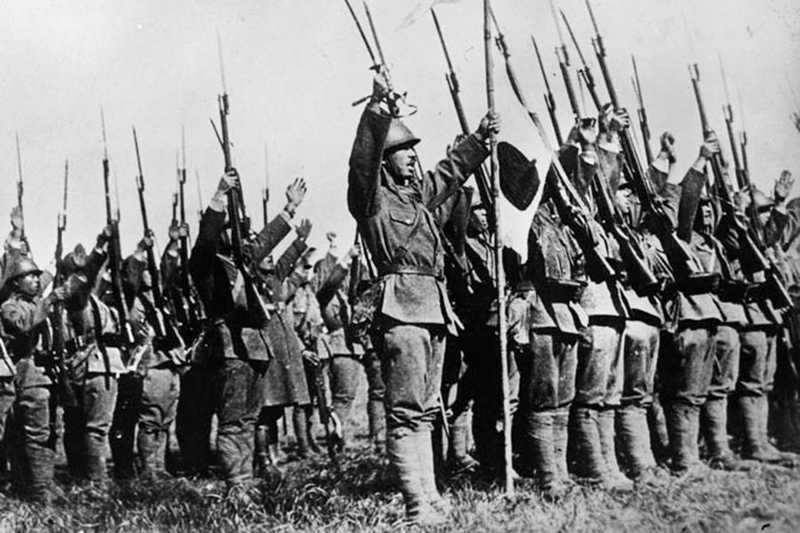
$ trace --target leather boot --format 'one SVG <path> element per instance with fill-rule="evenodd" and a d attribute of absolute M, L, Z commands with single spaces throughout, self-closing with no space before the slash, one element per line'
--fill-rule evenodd
<path fill-rule="evenodd" d="M 709 466 L 715 469 L 733 471 L 745 471 L 750 469 L 744 462 L 737 459 L 731 450 L 728 442 L 727 425 L 727 398 L 714 398 L 707 400 L 701 409 L 701 415 L 704 431 L 704 436 L 709 454 Z"/>
<path fill-rule="evenodd" d="M 29 499 L 34 502 L 48 505 L 52 502 L 56 492 L 56 487 L 54 481 L 54 465 L 55 455 L 54 450 L 44 446 L 29 444 L 25 444 L 25 453 L 27 461 L 27 483 L 26 492 Z"/>
<path fill-rule="evenodd" d="M 534 476 L 539 489 L 545 499 L 552 500 L 560 498 L 565 492 L 565 487 L 560 481 L 554 456 L 553 427 L 553 411 L 543 411 L 539 412 L 530 412 L 526 418 L 526 432 L 525 436 L 526 446 L 530 452 Z"/>
<path fill-rule="evenodd" d="M 759 419 L 761 440 L 764 449 L 768 454 L 779 458 L 779 464 L 790 468 L 794 468 L 800 465 L 800 455 L 790 452 L 786 452 L 779 450 L 770 442 L 768 429 L 770 408 L 768 396 L 766 394 L 758 397 L 758 403 L 760 415 Z"/>
<path fill-rule="evenodd" d="M 575 407 L 570 420 L 572 434 L 570 440 L 574 442 L 575 457 L 580 458 L 574 462 L 576 474 L 591 482 L 602 483 L 605 472 L 605 467 L 600 440 L 598 418 L 598 409 L 583 407 Z"/>
<path fill-rule="evenodd" d="M 659 400 L 654 400 L 652 404 L 647 408 L 647 421 L 649 429 L 652 453 L 656 462 L 660 464 L 666 462 L 670 457 L 669 432 L 668 434 L 666 419 L 663 407 Z"/>
<path fill-rule="evenodd" d="M 419 431 L 414 434 L 420 460 L 420 464 L 424 467 L 421 470 L 423 481 L 423 487 L 428 500 L 435 509 L 446 516 L 452 511 L 452 506 L 447 499 L 442 496 L 437 487 L 434 464 L 434 455 L 432 434 L 428 431 Z M 431 464 L 431 469 L 423 465 Z"/>
<path fill-rule="evenodd" d="M 649 428 L 647 422 L 647 416 L 646 407 L 634 404 L 622 406 L 618 411 L 616 421 L 617 439 L 626 472 L 632 479 L 636 480 L 657 466 L 652 452 Z"/>
<path fill-rule="evenodd" d="M 323 453 L 316 440 L 313 421 L 313 414 L 314 410 L 312 405 L 309 405 L 304 408 L 306 415 L 306 424 L 305 431 L 310 451 L 314 454 L 319 454 Z"/>
<path fill-rule="evenodd" d="M 564 406 L 553 411 L 553 438 L 554 460 L 558 480 L 568 488 L 574 484 L 569 476 L 567 458 L 568 438 L 569 416 L 569 407 Z"/>
<path fill-rule="evenodd" d="M 598 420 L 598 427 L 603 460 L 605 464 L 604 486 L 608 489 L 622 491 L 628 491 L 633 489 L 633 483 L 621 471 L 616 456 L 615 433 L 615 423 L 617 407 L 607 407 L 599 411 Z"/>
<path fill-rule="evenodd" d="M 308 423 L 306 413 L 304 406 L 294 406 L 292 418 L 294 431 L 297 444 L 297 455 L 301 458 L 308 458 L 311 454 L 308 438 Z"/>
<path fill-rule="evenodd" d="M 137 464 L 138 474 L 147 477 L 154 477 L 157 472 L 158 436 L 158 432 L 148 431 L 143 431 L 140 426 L 137 438 L 137 447 L 138 451 Z"/>
<path fill-rule="evenodd" d="M 386 420 L 385 409 L 383 400 L 370 399 L 367 404 L 368 423 L 369 431 L 369 437 L 375 446 L 377 451 L 381 451 L 385 444 L 386 440 Z"/>
<path fill-rule="evenodd" d="M 266 425 L 261 424 L 257 424 L 255 429 L 254 452 L 254 477 L 264 477 L 267 471 L 267 467 L 269 460 L 267 448 L 268 448 L 268 429 Z"/>
<path fill-rule="evenodd" d="M 699 407 L 679 402 L 674 402 L 666 407 L 666 411 L 672 458 L 672 468 L 675 473 L 682 474 L 699 473 L 701 464 L 699 460 L 698 443 L 699 423 Z"/>
<path fill-rule="evenodd" d="M 397 473 L 400 483 L 400 488 L 403 495 L 406 509 L 406 516 L 409 521 L 420 526 L 432 526 L 441 525 L 446 522 L 445 516 L 435 508 L 429 499 L 425 485 L 426 481 L 424 469 L 433 470 L 431 454 L 430 461 L 426 464 L 421 455 L 426 453 L 420 450 L 420 439 L 414 433 L 403 435 L 389 435 L 387 442 L 387 451 L 389 458 Z"/>
<path fill-rule="evenodd" d="M 473 470 L 478 466 L 478 462 L 469 455 L 468 450 L 469 424 L 469 413 L 466 411 L 457 416 L 453 421 L 450 427 L 450 439 L 448 453 L 448 458 L 449 468 L 452 473 L 460 473 Z"/>

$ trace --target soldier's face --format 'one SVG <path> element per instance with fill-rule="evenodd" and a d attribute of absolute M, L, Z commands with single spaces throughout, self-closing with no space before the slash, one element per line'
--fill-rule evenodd
<path fill-rule="evenodd" d="M 484 231 L 488 230 L 488 222 L 487 213 L 486 209 L 482 208 L 474 208 L 473 211 L 474 216 L 480 230 Z"/>
<path fill-rule="evenodd" d="M 40 287 L 40 282 L 39 275 L 35 273 L 30 273 L 26 275 L 19 278 L 17 282 L 17 287 L 18 285 L 20 291 L 27 295 L 32 296 L 38 294 Z"/>
<path fill-rule="evenodd" d="M 710 203 L 706 203 L 700 206 L 701 213 L 701 217 L 702 223 L 704 227 L 709 228 L 713 227 L 714 221 L 713 210 Z"/>
<path fill-rule="evenodd" d="M 412 147 L 407 148 L 399 148 L 386 155 L 386 161 L 389 168 L 389 173 L 397 180 L 406 181 L 415 178 L 417 156 Z"/>

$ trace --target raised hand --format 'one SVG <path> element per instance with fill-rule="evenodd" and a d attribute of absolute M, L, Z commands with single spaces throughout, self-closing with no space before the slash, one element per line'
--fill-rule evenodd
<path fill-rule="evenodd" d="M 780 177 L 775 182 L 773 193 L 775 203 L 781 203 L 787 199 L 794 185 L 794 179 L 790 171 L 786 170 L 782 170 Z"/>

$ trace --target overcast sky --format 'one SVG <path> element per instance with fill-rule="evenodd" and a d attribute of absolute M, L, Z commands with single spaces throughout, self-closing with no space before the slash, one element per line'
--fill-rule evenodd
<path fill-rule="evenodd" d="M 189 175 L 187 198 L 192 233 L 196 233 L 197 192 L 193 174 L 198 170 L 204 200 L 208 200 L 222 170 L 222 157 L 207 118 L 217 116 L 216 95 L 221 90 L 215 32 L 221 33 L 231 108 L 230 122 L 234 161 L 241 173 L 249 211 L 260 222 L 260 196 L 265 178 L 264 143 L 269 147 L 269 175 L 273 214 L 284 202 L 283 192 L 290 179 L 303 175 L 311 186 L 301 214 L 313 220 L 312 242 L 320 244 L 327 229 L 337 231 L 343 244 L 352 238 L 353 224 L 345 205 L 347 161 L 360 111 L 349 103 L 371 91 L 370 63 L 343 0 L 106 0 L 4 0 L 1 20 L 0 77 L 0 173 L 5 181 L 0 198 L 1 227 L 15 199 L 16 160 L 13 134 L 18 130 L 22 146 L 27 231 L 37 260 L 46 265 L 52 254 L 65 158 L 70 160 L 70 190 L 66 246 L 90 241 L 104 223 L 99 108 L 104 106 L 112 171 L 118 176 L 124 250 L 130 251 L 142 232 L 134 179 L 136 169 L 130 127 L 137 126 L 145 175 L 150 219 L 163 245 L 170 212 L 181 126 L 185 126 Z M 630 52 L 635 52 L 654 137 L 667 128 L 677 136 L 680 175 L 695 157 L 701 134 L 686 63 L 699 60 L 709 119 L 724 134 L 721 104 L 724 97 L 716 53 L 725 58 L 738 124 L 743 122 L 736 91 L 741 91 L 753 180 L 767 189 L 783 167 L 800 174 L 800 135 L 788 119 L 794 105 L 790 88 L 800 84 L 800 6 L 796 0 L 594 0 L 593 5 L 606 43 L 610 65 L 623 105 L 635 108 L 630 81 Z M 370 4 L 395 81 L 420 111 L 407 122 L 423 140 L 419 150 L 424 166 L 432 166 L 459 129 L 444 79 L 444 61 L 430 16 L 425 12 L 409 27 L 399 28 L 418 0 L 371 0 Z M 495 0 L 494 8 L 505 33 L 527 98 L 546 117 L 541 96 L 543 85 L 530 44 L 531 32 L 539 39 L 564 128 L 570 114 L 554 55 L 556 29 L 546 0 Z M 463 0 L 437 9 L 462 86 L 462 98 L 473 127 L 485 110 L 481 0 Z M 504 118 L 504 136 L 532 157 L 543 158 L 541 145 L 511 93 L 499 57 L 495 74 L 498 109 Z M 589 20 L 582 0 L 557 0 L 569 16 L 599 82 L 599 70 L 591 53 Z M 505 207 L 505 231 L 519 247 L 524 243 L 530 216 Z M 360 0 L 352 0 L 361 15 Z"/>

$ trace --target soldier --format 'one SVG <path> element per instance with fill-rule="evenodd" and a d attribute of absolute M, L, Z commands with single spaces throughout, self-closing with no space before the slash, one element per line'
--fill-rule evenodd
<path fill-rule="evenodd" d="M 417 158 L 413 148 L 419 141 L 400 120 L 387 111 L 395 106 L 396 95 L 389 94 L 383 73 L 379 73 L 375 79 L 373 95 L 361 118 L 350 158 L 348 205 L 381 279 L 375 290 L 380 305 L 375 311 L 375 344 L 383 360 L 388 432 L 387 448 L 391 462 L 398 473 L 409 519 L 420 524 L 441 524 L 448 506 L 436 487 L 433 469 L 431 430 L 437 411 L 446 332 L 455 333 L 455 319 L 442 281 L 443 253 L 436 220 L 432 214 L 446 197 L 454 193 L 488 154 L 485 144 L 491 130 L 499 130 L 498 119 L 486 116 L 475 134 L 471 135 L 425 176 L 416 176 Z"/>
<path fill-rule="evenodd" d="M 582 476 L 611 490 L 632 490 L 632 482 L 621 473 L 616 457 L 615 440 L 615 417 L 621 403 L 624 376 L 623 335 L 626 320 L 629 316 L 629 305 L 616 272 L 595 277 L 588 269 L 592 267 L 587 259 L 587 284 L 580 297 L 580 305 L 588 316 L 589 326 L 582 330 L 578 346 L 578 364 L 576 372 L 575 396 L 570 423 L 574 440 L 575 465 Z M 626 113 L 615 113 L 608 104 L 600 116 L 600 139 L 595 124 L 584 121 L 574 129 L 560 156 L 565 169 L 589 210 L 581 227 L 576 227 L 575 217 L 565 220 L 576 231 L 583 231 L 592 236 L 595 250 L 583 249 L 584 254 L 596 253 L 599 259 L 611 264 L 618 264 L 616 243 L 594 219 L 596 208 L 592 199 L 591 182 L 598 169 L 597 145 L 618 146 L 618 133 L 629 121 Z M 609 187 L 605 181 L 602 186 Z"/>
<path fill-rule="evenodd" d="M 341 425 L 342 448 L 346 445 L 349 437 L 350 419 L 362 368 L 360 360 L 364 355 L 364 349 L 358 339 L 353 338 L 351 324 L 351 307 L 354 295 L 350 294 L 351 290 L 355 290 L 363 272 L 360 261 L 360 250 L 358 246 L 354 246 L 331 267 L 327 268 L 328 272 L 316 294 L 327 331 L 323 343 L 325 349 L 331 389 L 332 407 Z"/>
<path fill-rule="evenodd" d="M 16 397 L 13 406 L 14 455 L 11 465 L 21 486 L 17 488 L 34 501 L 48 504 L 55 495 L 54 473 L 55 443 L 53 383 L 47 372 L 45 365 L 48 357 L 47 333 L 47 317 L 53 303 L 64 296 L 64 288 L 56 288 L 46 297 L 41 296 L 40 276 L 42 272 L 30 258 L 14 253 L 9 258 L 1 290 L 9 295 L 0 308 L 3 330 L 8 339 L 8 351 L 15 363 L 16 373 L 14 384 Z"/>
<path fill-rule="evenodd" d="M 224 478 L 231 485 L 241 485 L 251 480 L 256 418 L 263 403 L 264 375 L 273 351 L 263 326 L 256 328 L 254 323 L 244 323 L 251 311 L 250 305 L 264 305 L 247 298 L 249 289 L 243 274 L 232 259 L 230 245 L 225 244 L 224 236 L 228 190 L 238 187 L 238 175 L 233 169 L 222 177 L 216 191 L 202 217 L 200 230 L 192 251 L 189 267 L 200 298 L 209 316 L 209 325 L 206 330 L 203 348 L 212 380 L 207 386 L 211 389 L 212 405 L 218 417 L 217 445 Z M 248 243 L 246 252 L 250 269 L 260 263 L 291 229 L 290 223 L 306 192 L 305 181 L 297 179 L 286 190 L 287 203 L 282 212 Z"/>
<path fill-rule="evenodd" d="M 665 408 L 671 451 L 673 471 L 680 474 L 697 473 L 700 466 L 698 445 L 700 408 L 705 403 L 709 389 L 716 350 L 715 335 L 718 327 L 723 320 L 717 300 L 713 292 L 718 275 L 710 271 L 690 249 L 686 249 L 694 274 L 690 276 L 683 276 L 672 273 L 676 281 L 672 297 L 664 295 L 664 304 L 669 321 L 667 328 L 668 334 L 662 340 L 658 371 L 663 383 L 662 398 Z M 697 159 L 689 170 L 682 186 L 666 182 L 674 159 L 674 138 L 666 133 L 662 138 L 662 150 L 651 166 L 649 177 L 664 209 L 668 212 L 674 225 L 680 227 L 687 215 L 677 216 L 682 194 L 688 198 L 690 191 L 686 185 L 696 173 L 702 173 L 706 163 L 718 148 L 718 143 L 708 142 L 702 145 Z M 654 219 L 643 221 L 648 227 Z"/>
<path fill-rule="evenodd" d="M 576 215 L 558 196 L 558 185 L 553 174 L 549 172 L 542 203 L 532 219 L 528 237 L 528 254 L 523 279 L 518 285 L 509 307 L 512 342 L 520 371 L 520 393 L 518 419 L 522 436 L 521 455 L 526 468 L 521 473 L 528 475 L 533 474 L 544 497 L 551 500 L 563 495 L 570 482 L 567 465 L 567 447 L 569 410 L 575 395 L 578 340 L 582 331 L 588 326 L 588 317 L 578 303 L 585 285 L 580 279 L 584 271 L 583 256 L 568 227 L 562 221 Z"/>
<path fill-rule="evenodd" d="M 296 238 L 275 263 L 269 256 L 258 266 L 259 292 L 272 310 L 266 329 L 272 358 L 264 376 L 261 407 L 256 427 L 256 468 L 263 473 L 269 465 L 273 470 L 277 468 L 279 450 L 277 424 L 286 407 L 311 404 L 303 359 L 303 347 L 294 329 L 294 317 L 291 309 L 286 307 L 297 288 L 289 278 L 303 253 L 307 248 L 306 240 L 311 230 L 311 222 L 303 218 L 296 230 Z M 301 431 L 297 436 L 300 455 L 305 457 L 308 453 L 307 431 Z"/>
<path fill-rule="evenodd" d="M 62 260 L 62 269 L 69 295 L 65 302 L 65 341 L 68 376 L 76 397 L 76 406 L 64 406 L 64 445 L 69 471 L 76 480 L 103 484 L 107 479 L 106 464 L 109 436 L 118 390 L 118 376 L 125 371 L 122 357 L 119 319 L 115 310 L 103 303 L 93 290 L 107 255 L 105 246 L 111 232 L 105 229 L 98 237 L 95 247 L 88 256 L 80 244 Z"/>
<path fill-rule="evenodd" d="M 137 343 L 128 366 L 132 368 L 141 380 L 141 396 L 138 401 L 138 412 L 134 412 L 127 424 L 136 425 L 136 447 L 137 451 L 136 472 L 140 475 L 152 478 L 166 475 L 165 459 L 170 427 L 176 416 L 180 385 L 178 369 L 185 365 L 185 345 L 173 322 L 155 303 L 151 288 L 152 281 L 146 265 L 146 249 L 154 244 L 149 237 L 142 240 L 136 252 L 124 260 L 122 265 L 123 287 L 127 304 L 131 308 L 130 317 L 136 336 Z M 157 336 L 158 331 L 164 332 Z"/>
<path fill-rule="evenodd" d="M 661 331 L 664 326 L 663 305 L 659 294 L 638 295 L 627 280 L 625 287 L 625 293 L 631 309 L 631 316 L 626 322 L 624 334 L 624 376 L 621 406 L 617 414 L 616 429 L 619 445 L 619 454 L 623 459 L 626 474 L 637 483 L 658 483 L 658 469 L 654 455 L 648 423 L 648 412 L 652 409 L 655 398 L 655 378 L 661 339 Z M 661 288 L 674 283 L 667 260 L 656 239 L 645 227 L 639 225 L 641 215 L 638 202 L 627 183 L 621 183 L 615 196 L 615 202 L 630 229 L 629 236 L 642 250 L 646 264 L 657 280 Z M 668 446 L 668 439 L 664 436 L 664 443 Z"/>

